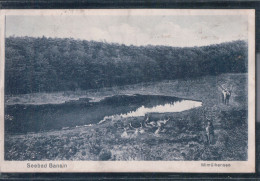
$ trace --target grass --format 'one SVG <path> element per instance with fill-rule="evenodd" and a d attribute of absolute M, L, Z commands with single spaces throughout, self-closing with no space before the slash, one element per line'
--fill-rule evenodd
<path fill-rule="evenodd" d="M 5 159 L 8 160 L 112 160 L 247 160 L 247 78 L 247 74 L 223 74 L 218 76 L 209 76 L 185 80 L 166 81 L 153 83 L 140 84 L 96 90 L 86 91 L 84 96 L 97 100 L 109 96 L 121 94 L 144 94 L 173 96 L 202 101 L 204 106 L 190 110 L 177 113 L 173 113 L 157 114 L 153 113 L 149 114 L 150 120 L 158 121 L 156 120 L 170 119 L 163 129 L 166 130 L 158 135 L 154 134 L 155 130 L 151 128 L 145 128 L 144 132 L 136 135 L 133 130 L 128 132 L 128 137 L 123 137 L 124 128 L 132 119 L 108 121 L 102 124 L 89 127 L 83 127 L 59 131 L 15 135 L 5 134 Z M 205 138 L 205 129 L 206 121 L 205 116 L 212 120 L 215 128 L 215 139 L 214 144 L 208 145 Z M 230 105 L 223 105 L 221 102 L 220 90 L 217 88 L 219 84 L 233 87 Z M 70 92 L 66 94 L 72 97 L 74 93 Z M 84 93 L 75 93 L 74 98 L 79 95 Z M 139 117 L 141 121 L 145 119 L 144 117 Z"/>

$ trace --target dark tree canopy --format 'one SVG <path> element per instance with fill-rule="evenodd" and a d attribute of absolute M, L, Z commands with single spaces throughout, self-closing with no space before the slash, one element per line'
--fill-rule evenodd
<path fill-rule="evenodd" d="M 247 42 L 243 41 L 236 41 L 214 45 L 200 47 L 180 48 L 164 46 L 129 46 L 100 42 L 70 39 L 51 38 L 13 37 L 8 37 L 6 41 L 5 78 L 5 88 L 6 94 L 20 94 L 36 92 L 47 92 L 73 90 L 80 89 L 84 90 L 96 88 L 116 86 L 145 82 L 194 77 L 208 75 L 216 75 L 222 73 L 230 73 L 247 72 Z"/>

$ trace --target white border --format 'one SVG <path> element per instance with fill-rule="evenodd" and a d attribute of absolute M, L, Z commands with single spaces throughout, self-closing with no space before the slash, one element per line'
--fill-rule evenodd
<path fill-rule="evenodd" d="M 176 172 L 199 173 L 255 173 L 255 10 L 251 9 L 237 10 L 238 9 L 226 10 L 202 10 L 176 9 L 172 10 L 152 9 L 127 9 L 117 10 L 113 9 L 109 10 L 100 9 L 96 10 L 0 10 L 0 103 L 1 101 L 0 112 L 0 172 Z M 189 16 L 194 15 L 248 15 L 248 84 L 248 130 L 248 161 L 4 161 L 4 65 L 5 26 L 5 15 L 65 15 L 69 16 L 86 15 L 111 15 L 115 16 L 119 15 L 124 16 L 132 16 L 143 15 L 147 16 L 160 15 L 185 15 Z M 50 168 L 27 168 L 27 163 L 38 163 L 42 164 L 49 163 L 67 164 L 68 168 L 58 168 L 54 169 Z M 213 163 L 222 164 L 224 163 L 232 165 L 229 167 L 201 167 L 201 163 L 205 163 L 209 164 Z"/>

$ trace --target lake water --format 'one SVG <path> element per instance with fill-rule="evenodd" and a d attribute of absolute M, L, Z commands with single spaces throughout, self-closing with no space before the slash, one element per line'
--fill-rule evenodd
<path fill-rule="evenodd" d="M 160 113 L 175 112 L 179 112 L 191 109 L 196 107 L 200 107 L 202 104 L 201 102 L 188 100 L 183 100 L 181 101 L 180 101 L 169 103 L 162 105 L 158 105 L 150 108 L 148 107 L 142 106 L 135 111 L 132 111 L 122 115 L 123 118 L 132 117 L 145 116 L 145 114 L 150 113 Z"/>
<path fill-rule="evenodd" d="M 131 117 L 140 117 L 150 113 L 160 113 L 179 112 L 202 106 L 202 102 L 199 101 L 189 100 L 171 96 L 151 95 L 138 95 L 118 95 L 104 98 L 98 102 L 93 102 L 89 99 L 82 99 L 61 104 L 29 105 L 13 105 L 5 106 L 5 131 L 11 133 L 18 133 L 35 132 L 52 130 L 67 129 L 77 127 L 94 125 L 98 123 L 100 124 L 104 122 L 115 118 L 120 119 L 125 119 Z"/>
<path fill-rule="evenodd" d="M 169 113 L 186 111 L 187 110 L 202 106 L 202 102 L 198 101 L 186 100 L 181 100 L 173 102 L 172 102 L 161 105 L 157 105 L 152 107 L 146 107 L 143 105 L 135 110 L 127 113 L 123 114 L 108 116 L 104 117 L 99 123 L 100 124 L 106 121 L 107 120 L 115 118 L 120 118 L 139 117 L 144 116 L 149 113 Z"/>

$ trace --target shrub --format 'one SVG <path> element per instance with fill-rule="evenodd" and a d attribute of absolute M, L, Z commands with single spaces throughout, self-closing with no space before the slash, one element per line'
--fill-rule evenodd
<path fill-rule="evenodd" d="M 111 151 L 107 150 L 102 150 L 99 155 L 99 159 L 103 161 L 105 161 L 111 159 L 112 156 Z"/>

